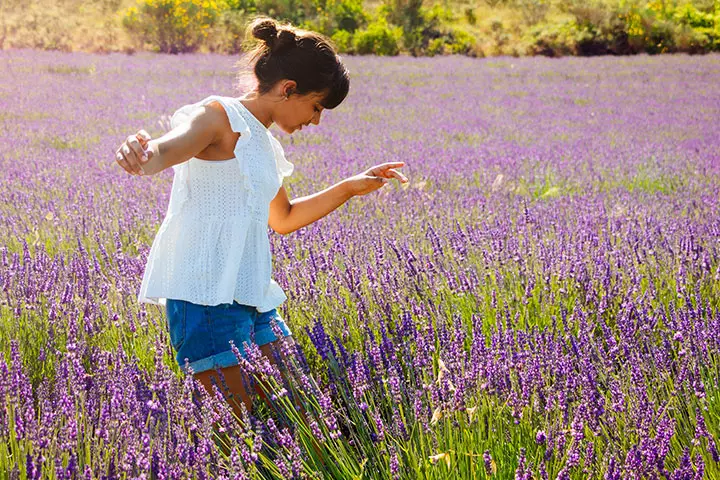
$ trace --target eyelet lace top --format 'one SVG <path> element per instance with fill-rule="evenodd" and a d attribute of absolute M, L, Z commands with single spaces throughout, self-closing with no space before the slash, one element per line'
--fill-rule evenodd
<path fill-rule="evenodd" d="M 271 310 L 287 299 L 281 287 L 271 278 L 271 258 L 268 235 L 269 204 L 278 192 L 284 178 L 292 173 L 294 165 L 286 160 L 281 144 L 263 124 L 235 97 L 210 96 L 199 102 L 184 106 L 175 112 L 171 119 L 171 128 L 188 121 L 196 110 L 213 101 L 218 101 L 225 109 L 233 131 L 240 133 L 232 160 L 211 161 L 194 158 L 174 166 L 174 178 L 167 212 L 150 249 L 138 298 L 139 302 L 164 305 L 167 298 L 180 299 L 203 305 L 215 305 L 234 302 L 255 306 L 260 313 Z"/>

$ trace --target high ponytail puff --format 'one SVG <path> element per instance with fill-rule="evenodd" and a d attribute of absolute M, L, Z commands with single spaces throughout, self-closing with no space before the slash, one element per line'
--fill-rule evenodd
<path fill-rule="evenodd" d="M 291 46 L 295 45 L 297 40 L 296 34 L 291 30 L 284 28 L 278 29 L 278 25 L 273 19 L 264 19 L 257 22 L 253 25 L 252 32 L 253 37 L 258 39 L 264 41 L 272 54 L 276 54 Z"/>

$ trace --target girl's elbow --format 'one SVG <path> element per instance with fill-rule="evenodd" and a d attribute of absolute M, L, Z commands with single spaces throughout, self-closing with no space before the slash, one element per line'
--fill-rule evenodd
<path fill-rule="evenodd" d="M 283 225 L 270 225 L 270 226 L 275 233 L 281 235 L 286 235 L 292 232 L 288 228 Z"/>
<path fill-rule="evenodd" d="M 300 228 L 301 227 L 294 227 L 289 225 L 285 225 L 281 227 L 280 226 L 277 230 L 273 229 L 279 234 L 282 235 L 288 235 L 294 232 Z"/>

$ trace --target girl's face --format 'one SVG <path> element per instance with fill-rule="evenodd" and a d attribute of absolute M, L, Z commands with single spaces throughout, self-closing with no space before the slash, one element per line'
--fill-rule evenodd
<path fill-rule="evenodd" d="M 305 95 L 290 94 L 288 99 L 283 101 L 276 107 L 273 121 L 284 131 L 289 134 L 300 130 L 311 123 L 318 125 L 320 121 L 321 113 L 325 108 L 319 103 L 324 97 L 324 93 L 311 92 Z M 292 92 L 291 88 L 288 92 Z"/>

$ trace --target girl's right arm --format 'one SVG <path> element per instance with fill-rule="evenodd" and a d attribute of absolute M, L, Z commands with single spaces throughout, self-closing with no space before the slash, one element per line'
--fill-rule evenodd
<path fill-rule="evenodd" d="M 230 128 L 229 121 L 222 106 L 218 102 L 213 102 L 200 109 L 189 121 L 178 126 L 156 140 L 151 140 L 150 136 L 143 129 L 134 135 L 130 135 L 117 150 L 115 156 L 117 162 L 129 173 L 135 175 L 152 175 L 172 166 L 183 162 L 195 156 L 217 141 L 222 137 L 223 127 Z"/>

